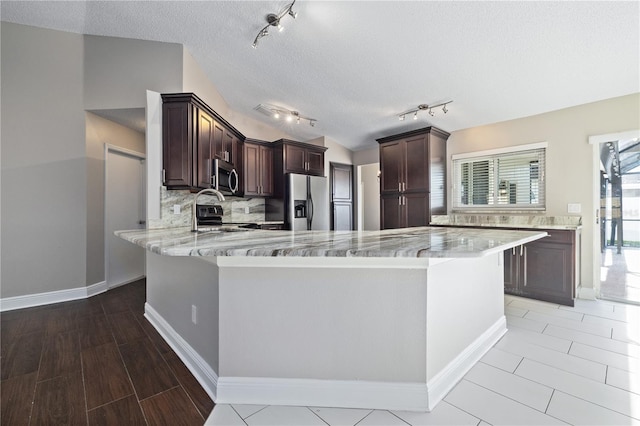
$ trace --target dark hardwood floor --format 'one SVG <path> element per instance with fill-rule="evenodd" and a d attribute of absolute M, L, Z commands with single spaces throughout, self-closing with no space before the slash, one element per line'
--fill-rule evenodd
<path fill-rule="evenodd" d="M 144 317 L 145 281 L 141 280 L 86 299 L 0 313 L 0 349 L 1 362 L 0 375 L 1 425 L 202 425 L 213 409 L 214 403 L 174 352 Z"/>

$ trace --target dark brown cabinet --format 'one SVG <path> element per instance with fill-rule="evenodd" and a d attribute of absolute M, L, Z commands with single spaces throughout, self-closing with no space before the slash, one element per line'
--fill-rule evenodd
<path fill-rule="evenodd" d="M 325 171 L 324 164 L 324 154 L 327 148 L 320 146 L 284 139 L 280 139 L 271 144 L 273 151 L 273 162 L 274 196 L 280 198 L 284 197 L 284 189 L 285 175 L 288 173 L 294 173 L 318 176 L 324 176 Z"/>
<path fill-rule="evenodd" d="M 234 158 L 240 152 L 237 156 L 241 157 L 241 145 L 245 137 L 228 123 L 193 93 L 162 94 L 163 104 L 163 184 L 169 189 L 199 189 L 211 187 L 212 161 L 217 158 L 234 164 L 242 158 Z"/>
<path fill-rule="evenodd" d="M 385 194 L 381 195 L 381 222 L 386 226 L 382 229 L 402 228 L 406 227 L 427 226 L 424 222 L 426 216 L 428 216 L 429 204 L 429 194 L 425 192 L 418 192 L 414 193 L 406 193 L 402 194 L 398 193 Z"/>
<path fill-rule="evenodd" d="M 574 305 L 575 291 L 579 278 L 580 269 L 579 260 L 580 234 L 579 230 L 545 230 L 550 236 L 504 251 L 504 285 L 505 293 L 526 297 L 572 306 Z"/>
<path fill-rule="evenodd" d="M 276 159 L 281 157 L 282 173 L 294 173 L 321 176 L 324 176 L 324 154 L 326 148 L 314 145 L 282 139 L 274 142 L 274 154 Z"/>
<path fill-rule="evenodd" d="M 244 182 L 244 194 L 252 196 L 269 196 L 273 195 L 274 188 L 273 181 L 273 151 L 269 143 L 252 140 L 245 140 L 244 147 L 243 184 Z"/>
<path fill-rule="evenodd" d="M 381 229 L 417 226 L 428 226 L 432 214 L 446 214 L 446 140 L 450 134 L 433 127 L 426 128 L 378 139 L 380 152 Z"/>
<path fill-rule="evenodd" d="M 170 188 L 190 188 L 193 184 L 193 178 L 192 171 L 193 167 L 194 131 L 193 121 L 194 121 L 195 108 L 191 103 L 185 102 L 163 103 L 163 184 Z"/>

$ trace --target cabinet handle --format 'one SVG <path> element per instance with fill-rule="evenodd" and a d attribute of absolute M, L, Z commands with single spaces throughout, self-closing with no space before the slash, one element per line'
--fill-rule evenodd
<path fill-rule="evenodd" d="M 523 256 L 524 246 L 525 245 L 521 245 L 520 248 L 520 256 Z"/>
<path fill-rule="evenodd" d="M 515 256 L 515 247 L 512 247 L 512 255 Z"/>
<path fill-rule="evenodd" d="M 164 169 L 162 169 L 162 179 L 163 185 L 166 181 L 166 170 Z"/>
<path fill-rule="evenodd" d="M 398 191 L 401 192 L 402 192 L 402 184 L 403 183 L 399 182 L 398 187 L 399 188 Z"/>

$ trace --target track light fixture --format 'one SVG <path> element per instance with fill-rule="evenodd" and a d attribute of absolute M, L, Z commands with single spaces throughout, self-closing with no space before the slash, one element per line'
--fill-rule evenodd
<path fill-rule="evenodd" d="M 276 27 L 281 32 L 284 28 L 281 23 L 282 18 L 286 15 L 288 15 L 295 19 L 297 18 L 297 12 L 294 12 L 292 8 L 297 0 L 293 0 L 281 13 L 277 14 L 268 14 L 266 17 L 267 25 L 259 31 L 254 40 L 252 47 L 257 49 L 258 41 L 262 38 L 269 35 L 269 27 Z"/>
<path fill-rule="evenodd" d="M 280 119 L 281 115 L 285 120 L 287 122 L 292 122 L 295 120 L 296 124 L 300 124 L 301 120 L 305 120 L 308 121 L 311 127 L 315 127 L 316 119 L 308 117 L 302 115 L 297 111 L 288 109 L 280 106 L 269 104 L 260 104 L 254 108 L 254 109 L 272 117 L 275 119 Z"/>
<path fill-rule="evenodd" d="M 430 116 L 435 116 L 435 112 L 432 109 L 442 106 L 442 110 L 445 114 L 449 111 L 446 106 L 454 101 L 450 100 L 449 101 L 441 102 L 431 105 L 425 104 L 421 104 L 414 108 L 397 115 L 400 121 L 404 121 L 407 114 L 413 114 L 413 119 L 416 121 L 418 112 L 423 111 L 428 111 Z"/>

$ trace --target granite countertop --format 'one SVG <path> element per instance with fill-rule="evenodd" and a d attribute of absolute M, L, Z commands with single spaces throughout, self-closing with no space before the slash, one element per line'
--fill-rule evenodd
<path fill-rule="evenodd" d="M 502 228 L 542 229 L 573 230 L 582 228 L 581 217 L 577 216 L 521 216 L 499 215 L 450 214 L 452 215 L 434 215 L 431 220 L 431 226 L 438 226 L 471 227 Z"/>
<path fill-rule="evenodd" d="M 171 256 L 205 256 L 322 257 L 433 258 L 447 258 L 478 257 L 491 254 L 544 237 L 546 233 L 538 231 L 521 231 L 490 229 L 477 229 L 434 227 L 417 227 L 376 231 L 282 231 L 260 230 L 232 230 L 228 232 L 192 233 L 189 228 L 174 228 L 147 230 L 116 231 L 115 235 L 147 249 L 156 254 Z"/>

